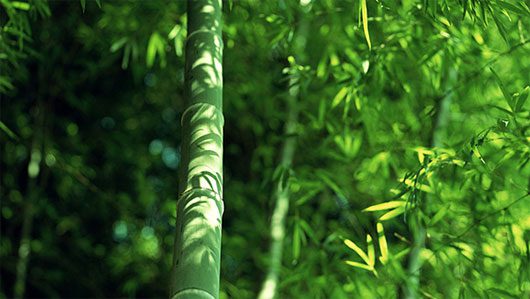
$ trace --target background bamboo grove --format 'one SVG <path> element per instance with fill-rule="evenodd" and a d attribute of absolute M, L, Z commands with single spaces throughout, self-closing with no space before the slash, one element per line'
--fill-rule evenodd
<path fill-rule="evenodd" d="M 92 1 L 0 0 L 0 298 L 168 298 L 526 298 L 530 297 L 530 63 L 530 2 L 523 0 L 287 0 Z"/>

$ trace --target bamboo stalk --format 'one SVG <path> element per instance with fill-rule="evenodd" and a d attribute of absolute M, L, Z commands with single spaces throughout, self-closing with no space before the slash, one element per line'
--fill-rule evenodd
<path fill-rule="evenodd" d="M 425 247 L 425 241 L 427 232 L 425 227 L 419 217 L 413 217 L 410 221 L 409 227 L 413 235 L 413 242 L 412 249 L 409 255 L 408 266 L 408 279 L 407 279 L 404 291 L 404 297 L 407 299 L 415 299 L 420 298 L 419 294 L 421 270 L 422 265 L 421 254 L 422 249 Z M 452 92 L 440 98 L 436 103 L 435 112 L 431 137 L 429 143 L 430 147 L 437 147 L 441 146 L 446 137 L 446 131 L 445 129 L 450 118 L 450 106 L 452 99 Z M 449 72 L 446 84 L 446 90 L 450 90 L 450 89 L 456 80 L 456 71 L 452 68 Z M 429 200 L 430 196 L 426 196 L 425 200 Z"/>
<path fill-rule="evenodd" d="M 180 194 L 177 206 L 177 220 L 173 267 L 170 291 L 171 298 L 219 298 L 221 238 L 221 220 L 223 212 L 222 186 L 223 180 L 222 158 L 223 152 L 222 76 L 222 51 L 223 47 L 221 28 L 221 0 L 188 0 L 188 34 L 186 44 L 186 64 L 185 83 L 186 93 L 189 104 L 182 116 L 183 137 L 182 146 L 182 160 L 179 189 Z"/>
<path fill-rule="evenodd" d="M 269 268 L 258 297 L 260 299 L 271 299 L 275 297 L 277 292 L 283 252 L 283 246 L 285 235 L 285 221 L 289 208 L 289 184 L 283 184 L 280 179 L 273 194 L 272 199 L 275 203 L 270 226 L 270 234 L 271 242 L 269 254 Z M 288 113 L 286 122 L 284 126 L 284 132 L 285 138 L 281 150 L 279 167 L 287 172 L 291 167 L 296 149 L 296 128 L 298 124 L 299 105 L 298 100 L 300 93 L 300 76 L 292 76 L 289 81 L 289 88 L 287 102 L 287 109 Z M 307 23 L 302 19 L 299 26 L 299 33 L 294 43 L 295 52 L 301 52 L 305 47 L 305 33 L 307 30 Z M 302 57 L 302 53 L 294 53 Z"/>

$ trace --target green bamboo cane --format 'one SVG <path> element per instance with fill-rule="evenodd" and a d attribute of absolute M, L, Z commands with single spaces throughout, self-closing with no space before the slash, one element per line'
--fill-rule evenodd
<path fill-rule="evenodd" d="M 275 297 L 278 291 L 278 281 L 280 276 L 281 264 L 283 252 L 283 246 L 285 235 L 285 220 L 288 213 L 290 196 L 289 193 L 289 185 L 279 182 L 274 192 L 272 197 L 275 202 L 275 207 L 271 219 L 270 230 L 271 238 L 269 264 L 269 268 L 258 297 L 260 299 L 271 299 Z M 291 167 L 296 149 L 296 128 L 298 124 L 300 85 L 300 76 L 292 75 L 289 81 L 289 86 L 287 102 L 287 118 L 284 127 L 285 138 L 282 146 L 282 150 L 280 156 L 280 166 L 284 171 L 288 171 Z M 302 19 L 299 26 L 298 33 L 293 46 L 295 54 L 300 60 L 304 60 L 303 51 L 305 47 L 308 23 L 302 15 Z"/>
<path fill-rule="evenodd" d="M 182 146 L 182 160 L 179 189 L 180 194 L 177 206 L 177 218 L 173 268 L 170 291 L 171 298 L 219 298 L 221 235 L 223 207 L 222 188 L 223 181 L 222 168 L 223 142 L 222 87 L 222 52 L 223 48 L 221 26 L 221 0 L 188 0 L 188 34 L 186 44 L 185 88 L 189 104 L 182 116 L 183 137 Z"/>
<path fill-rule="evenodd" d="M 425 245 L 425 241 L 427 233 L 426 228 L 419 217 L 415 217 L 410 220 L 409 226 L 413 236 L 413 242 L 411 251 L 409 255 L 408 266 L 408 278 L 405 285 L 404 294 L 404 298 L 409 299 L 415 299 L 420 298 L 420 286 L 421 270 L 423 262 L 421 259 L 421 252 Z M 450 107 L 452 100 L 452 93 L 443 96 L 437 101 L 431 138 L 429 142 L 429 146 L 434 147 L 438 147 L 442 146 L 446 136 L 447 125 L 450 120 Z M 456 71 L 454 68 L 449 71 L 449 75 L 446 84 L 449 88 L 445 88 L 449 91 L 456 81 Z M 427 201 L 432 200 L 431 196 L 425 196 Z"/>

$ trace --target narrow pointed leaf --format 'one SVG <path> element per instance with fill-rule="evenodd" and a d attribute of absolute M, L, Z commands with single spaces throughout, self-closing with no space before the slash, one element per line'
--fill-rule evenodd
<path fill-rule="evenodd" d="M 332 108 L 334 108 L 340 104 L 344 99 L 348 92 L 348 87 L 342 87 L 339 91 L 334 98 L 332 102 Z"/>
<path fill-rule="evenodd" d="M 372 271 L 372 268 L 367 265 L 360 263 L 352 261 L 345 261 L 345 263 L 351 266 L 363 269 L 368 271 Z"/>
<path fill-rule="evenodd" d="M 128 40 L 128 38 L 127 37 L 123 37 L 113 43 L 110 48 L 111 53 L 112 52 L 116 52 L 117 51 L 125 45 Z"/>
<path fill-rule="evenodd" d="M 526 86 L 524 90 L 519 94 L 515 107 L 515 111 L 518 112 L 522 110 L 528 98 L 530 91 L 530 86 Z"/>
<path fill-rule="evenodd" d="M 364 35 L 368 45 L 368 46 L 371 51 L 371 44 L 368 26 L 368 17 L 366 0 L 361 0 L 361 10 L 362 20 Z"/>
<path fill-rule="evenodd" d="M 325 172 L 319 172 L 318 171 L 317 176 L 321 178 L 327 186 L 333 190 L 336 194 L 344 197 L 342 189 L 331 179 L 329 177 Z"/>
<path fill-rule="evenodd" d="M 418 183 L 417 184 L 414 180 L 408 179 L 407 179 L 403 182 L 408 186 L 427 193 L 434 193 L 434 192 L 430 186 L 424 184 Z"/>
<path fill-rule="evenodd" d="M 396 217 L 402 214 L 405 210 L 405 206 L 401 207 L 400 207 L 386 213 L 379 218 L 380 221 L 383 221 L 391 219 Z"/>
<path fill-rule="evenodd" d="M 351 240 L 347 239 L 345 241 L 344 239 L 344 244 L 351 249 L 357 253 L 363 260 L 365 262 L 368 264 L 369 264 L 369 259 L 365 252 L 353 242 Z"/>
<path fill-rule="evenodd" d="M 399 260 L 405 256 L 409 253 L 411 249 L 409 248 L 407 248 L 392 256 L 392 260 Z"/>
<path fill-rule="evenodd" d="M 11 2 L 11 3 L 13 7 L 21 10 L 28 11 L 30 8 L 30 4 L 25 2 L 15 1 Z"/>
<path fill-rule="evenodd" d="M 503 94 L 506 101 L 512 110 L 513 111 L 515 107 L 514 106 L 512 102 L 512 97 L 506 87 L 502 81 L 500 77 L 494 69 L 490 67 L 491 72 L 493 73 L 496 80 Z"/>
<path fill-rule="evenodd" d="M 305 220 L 300 219 L 299 222 L 300 227 L 311 239 L 312 240 L 316 243 L 320 242 L 319 241 L 315 234 L 313 229 L 310 226 Z"/>
<path fill-rule="evenodd" d="M 368 207 L 362 210 L 364 212 L 371 212 L 376 211 L 393 209 L 399 207 L 405 206 L 407 202 L 403 201 L 390 201 L 388 202 L 387 202 L 371 206 Z"/>
<path fill-rule="evenodd" d="M 492 13 L 491 15 L 498 29 L 501 36 L 509 47 L 510 45 L 508 38 L 508 34 L 504 25 L 498 18 L 496 15 L 497 14 Z"/>
<path fill-rule="evenodd" d="M 429 223 L 429 225 L 433 225 L 440 221 L 445 216 L 449 209 L 449 206 L 445 206 L 438 210 L 435 214 L 431 219 L 431 220 Z"/>
<path fill-rule="evenodd" d="M 375 250 L 372 237 L 369 235 L 368 234 L 366 239 L 367 243 L 368 259 L 368 265 L 373 268 L 375 265 Z"/>
<path fill-rule="evenodd" d="M 12 139 L 15 140 L 19 140 L 19 137 L 11 130 L 1 121 L 0 122 L 0 130 L 2 131 Z"/>
<path fill-rule="evenodd" d="M 382 223 L 377 223 L 377 229 L 379 246 L 381 255 L 380 260 L 385 265 L 388 260 L 388 246 Z"/>
<path fill-rule="evenodd" d="M 298 222 L 296 222 L 294 226 L 293 237 L 293 249 L 292 247 L 293 253 L 293 258 L 296 260 L 298 260 L 300 253 L 300 240 L 301 242 L 300 233 L 300 227 L 298 224 Z"/>

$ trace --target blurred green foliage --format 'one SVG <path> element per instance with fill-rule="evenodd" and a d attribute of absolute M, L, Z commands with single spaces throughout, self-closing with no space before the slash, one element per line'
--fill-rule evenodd
<path fill-rule="evenodd" d="M 223 219 L 221 298 L 255 298 L 266 272 L 270 215 L 274 204 L 270 199 L 278 179 L 287 180 L 291 194 L 280 286 L 279 298 L 398 298 L 408 278 L 407 267 L 415 219 L 426 228 L 427 236 L 421 256 L 420 294 L 427 298 L 525 298 L 530 296 L 530 178 L 529 45 L 530 11 L 528 1 L 474 0 L 366 0 L 366 23 L 361 0 L 252 1 L 236 0 L 224 3 L 225 213 Z M 1 191 L 0 298 L 13 297 L 20 266 L 22 240 L 28 239 L 25 297 L 167 297 L 174 232 L 178 166 L 180 159 L 180 116 L 183 110 L 183 50 L 186 34 L 185 1 L 24 1 L 0 0 Z M 277 168 L 285 118 L 290 75 L 300 77 L 300 117 L 297 132 L 298 148 L 288 176 L 279 176 Z M 310 24 L 303 53 L 292 53 L 300 17 Z M 304 65 L 287 57 L 304 55 Z"/>

